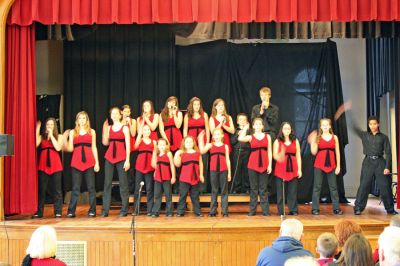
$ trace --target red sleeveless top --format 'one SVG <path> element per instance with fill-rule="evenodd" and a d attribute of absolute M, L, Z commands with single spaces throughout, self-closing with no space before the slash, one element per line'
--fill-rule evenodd
<path fill-rule="evenodd" d="M 167 122 L 164 122 L 164 130 L 168 140 L 170 144 L 170 149 L 171 151 L 175 151 L 179 149 L 182 141 L 182 134 L 180 130 L 180 129 L 175 126 L 174 117 L 170 117 Z"/>
<path fill-rule="evenodd" d="M 226 131 L 222 126 L 221 128 L 223 129 L 224 135 L 224 144 L 228 145 L 229 151 L 230 153 L 232 150 L 232 146 L 230 140 L 230 133 Z M 218 126 L 220 123 L 216 117 L 213 117 L 215 126 Z M 228 118 L 225 124 L 226 126 L 230 126 L 230 122 Z"/>
<path fill-rule="evenodd" d="M 47 175 L 51 175 L 54 173 L 59 172 L 63 170 L 63 168 L 59 152 L 55 150 L 55 149 L 51 141 L 51 140 L 44 139 L 42 138 L 40 149 L 41 147 L 41 149 L 38 166 L 38 170 L 43 172 L 47 174 Z"/>
<path fill-rule="evenodd" d="M 195 152 L 193 153 L 183 153 L 181 158 L 181 162 L 182 164 L 181 168 L 180 179 L 179 177 L 180 182 L 184 182 L 189 184 L 191 185 L 195 185 L 199 183 L 199 160 L 200 154 L 199 152 Z"/>
<path fill-rule="evenodd" d="M 219 146 L 212 144 L 212 146 L 210 150 L 210 171 L 221 172 L 228 170 L 226 162 L 225 151 L 225 145 Z"/>
<path fill-rule="evenodd" d="M 279 153 L 281 151 L 283 146 L 285 147 L 285 158 L 283 162 L 280 162 L 276 161 L 274 172 L 274 175 L 286 181 L 289 181 L 297 177 L 298 177 L 298 168 L 296 156 L 296 140 L 292 141 L 289 145 L 287 145 L 283 142 L 279 140 L 278 139 L 279 146 L 279 150 L 278 148 Z"/>
<path fill-rule="evenodd" d="M 265 134 L 263 139 L 259 140 L 253 136 L 250 142 L 251 153 L 250 154 L 248 162 L 248 168 L 257 172 L 262 173 L 266 171 L 268 167 L 269 162 L 268 153 L 268 141 L 267 134 Z"/>
<path fill-rule="evenodd" d="M 123 132 L 123 128 L 126 126 L 122 126 L 119 131 L 114 131 L 110 125 L 109 136 L 109 146 L 105 154 L 105 159 L 111 163 L 113 164 L 126 160 L 125 136 Z"/>
<path fill-rule="evenodd" d="M 167 154 L 164 154 L 160 156 L 157 156 L 157 166 L 155 170 L 154 180 L 158 182 L 167 181 L 171 180 L 171 173 L 170 162 Z"/>
<path fill-rule="evenodd" d="M 327 173 L 333 171 L 336 167 L 335 144 L 336 145 L 334 136 L 332 134 L 332 138 L 328 141 L 325 140 L 321 137 L 318 144 L 318 151 L 316 155 L 314 166 L 316 168 L 318 168 Z"/>
<path fill-rule="evenodd" d="M 199 134 L 202 130 L 205 130 L 205 124 L 204 111 L 198 119 L 193 118 L 189 118 L 188 116 L 188 129 L 187 133 L 188 135 L 193 137 L 196 141 L 197 143 L 197 139 Z M 206 143 L 207 139 L 206 140 L 206 135 L 204 135 L 204 143 Z"/>
<path fill-rule="evenodd" d="M 157 141 L 158 140 L 158 136 L 157 131 L 151 131 L 150 135 L 150 139 Z M 154 119 L 154 114 L 152 114 L 153 115 L 150 115 L 149 119 L 152 123 Z M 143 120 L 143 116 L 138 117 L 141 119 L 139 120 Z M 146 125 L 148 125 L 146 121 L 143 123 Z"/>
<path fill-rule="evenodd" d="M 94 167 L 95 163 L 95 160 L 92 149 L 92 137 L 90 134 L 86 133 L 87 134 L 74 136 L 73 140 L 74 148 L 72 155 L 71 163 L 71 167 L 73 167 L 77 169 L 77 170 L 84 171 L 92 167 Z"/>
<path fill-rule="evenodd" d="M 153 140 L 148 144 L 147 144 L 142 140 L 141 140 L 137 150 L 138 151 L 138 155 L 136 161 L 135 169 L 140 172 L 144 174 L 154 171 L 154 169 L 151 165 L 152 155 L 154 149 Z"/>

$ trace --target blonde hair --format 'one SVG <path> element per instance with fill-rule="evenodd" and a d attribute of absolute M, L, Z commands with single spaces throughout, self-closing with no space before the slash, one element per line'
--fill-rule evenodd
<path fill-rule="evenodd" d="M 332 124 L 331 119 L 327 118 L 321 118 L 319 122 L 319 127 L 317 137 L 317 142 L 318 144 L 320 140 L 323 132 L 322 131 L 321 126 L 323 121 L 325 121 L 329 122 L 330 127 L 331 126 L 329 130 L 329 133 L 333 135 Z"/>
<path fill-rule="evenodd" d="M 191 138 L 193 142 L 193 148 L 197 153 L 199 150 L 195 140 L 192 136 L 186 135 L 188 136 L 184 137 L 181 143 L 180 150 L 183 152 L 187 152 L 186 148 L 185 147 L 185 143 L 186 139 Z"/>
<path fill-rule="evenodd" d="M 271 89 L 268 87 L 262 87 L 261 89 L 260 87 L 259 93 L 267 93 L 271 95 Z"/>
<path fill-rule="evenodd" d="M 75 122 L 74 135 L 75 136 L 79 135 L 80 131 L 80 126 L 78 120 L 80 115 L 82 115 L 86 117 L 86 121 L 87 121 L 85 128 L 85 129 L 90 136 L 91 134 L 90 120 L 88 115 L 86 111 L 82 111 L 77 113 Z"/>
<path fill-rule="evenodd" d="M 164 138 L 159 138 L 157 141 L 157 147 L 160 141 L 164 141 L 166 145 L 165 153 L 166 155 L 169 151 L 170 153 L 170 147 L 167 140 Z M 160 152 L 157 148 L 157 155 L 161 154 L 160 153 Z"/>
<path fill-rule="evenodd" d="M 32 258 L 42 259 L 54 257 L 56 255 L 57 247 L 57 238 L 55 229 L 53 227 L 46 225 L 37 228 L 33 233 L 30 240 L 29 245 L 26 252 Z"/>
<path fill-rule="evenodd" d="M 327 233 L 323 233 L 318 237 L 317 242 L 317 249 L 320 254 L 325 258 L 329 258 L 333 257 L 336 253 L 338 246 L 338 241 L 335 235 L 331 233 L 325 232 Z"/>
<path fill-rule="evenodd" d="M 217 114 L 216 106 L 221 102 L 223 102 L 224 106 L 224 110 L 223 115 L 227 117 L 225 118 L 228 118 L 227 107 L 225 102 L 222 98 L 218 98 L 215 100 L 214 101 L 212 105 L 212 113 L 211 113 L 214 118 Z"/>
<path fill-rule="evenodd" d="M 224 133 L 222 129 L 220 128 L 215 128 L 214 130 L 213 137 L 216 131 L 219 131 L 221 133 L 222 137 L 221 138 L 221 142 L 224 143 Z"/>

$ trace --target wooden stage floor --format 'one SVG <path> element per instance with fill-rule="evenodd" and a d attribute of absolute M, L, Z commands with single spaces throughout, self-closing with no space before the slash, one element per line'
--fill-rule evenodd
<path fill-rule="evenodd" d="M 207 217 L 208 208 L 201 208 L 205 217 L 195 217 L 192 213 L 188 213 L 183 217 L 167 217 L 162 212 L 158 218 L 147 217 L 144 213 L 135 217 L 136 253 L 136 265 L 254 265 L 258 253 L 261 248 L 270 244 L 278 235 L 281 218 L 278 214 L 275 203 L 270 206 L 271 216 L 263 217 L 259 211 L 256 216 L 247 217 L 248 204 L 237 203 L 229 205 L 230 215 L 226 218 L 218 216 L 214 218 Z M 56 228 L 59 240 L 82 240 L 87 241 L 87 251 L 88 265 L 133 265 L 134 261 L 132 250 L 133 237 L 130 232 L 132 216 L 118 217 L 119 208 L 111 209 L 109 217 L 87 218 L 87 212 L 88 206 L 79 206 L 76 213 L 77 218 L 65 218 L 66 206 L 64 206 L 63 218 L 52 218 L 52 205 L 46 205 L 44 218 L 34 220 L 27 216 L 9 216 L 0 229 L 0 261 L 7 261 L 13 265 L 18 265 L 23 257 L 32 231 L 40 225 L 51 225 Z M 319 234 L 326 231 L 333 232 L 333 226 L 342 219 L 353 219 L 361 225 L 366 236 L 370 241 L 373 249 L 376 245 L 378 236 L 384 227 L 388 225 L 391 216 L 387 216 L 383 206 L 378 205 L 378 200 L 370 198 L 369 205 L 360 217 L 353 215 L 352 203 L 341 205 L 345 215 L 339 216 L 332 214 L 332 204 L 321 205 L 321 213 L 318 217 L 311 214 L 311 205 L 299 204 L 299 216 L 295 217 L 304 223 L 304 237 L 302 241 L 306 249 L 315 253 L 315 241 Z M 97 212 L 100 213 L 101 206 L 97 206 Z M 294 216 L 285 216 L 289 218 Z"/>

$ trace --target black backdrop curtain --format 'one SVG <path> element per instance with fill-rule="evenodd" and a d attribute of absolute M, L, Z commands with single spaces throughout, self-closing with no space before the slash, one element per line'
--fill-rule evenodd
<path fill-rule="evenodd" d="M 192 96 L 201 97 L 208 113 L 214 99 L 220 97 L 226 100 L 228 110 L 235 122 L 236 114 L 240 112 L 250 113 L 251 107 L 259 102 L 258 90 L 262 86 L 269 85 L 272 89 L 272 102 L 280 107 L 280 121 L 293 121 L 296 133 L 302 144 L 302 151 L 304 156 L 303 177 L 299 187 L 299 201 L 304 202 L 311 200 L 313 175 L 312 168 L 313 161 L 310 155 L 306 139 L 309 132 L 318 127 L 318 119 L 324 116 L 333 117 L 334 112 L 343 101 L 336 46 L 332 41 L 308 44 L 235 44 L 221 41 L 183 47 L 175 46 L 173 33 L 169 30 L 168 25 L 124 26 L 113 26 L 100 25 L 93 34 L 82 40 L 65 44 L 65 128 L 72 127 L 76 113 L 81 110 L 87 110 L 98 135 L 99 158 L 102 163 L 105 149 L 100 141 L 102 124 L 110 107 L 127 103 L 133 105 L 134 115 L 138 115 L 140 104 L 144 99 L 150 98 L 155 102 L 156 112 L 160 111 L 166 98 L 171 95 L 178 96 L 183 110 Z M 347 134 L 345 116 L 332 125 L 341 142 L 342 151 L 347 141 Z M 103 178 L 101 173 L 97 175 L 96 186 L 98 190 L 102 190 Z M 345 171 L 344 153 L 341 167 Z"/>

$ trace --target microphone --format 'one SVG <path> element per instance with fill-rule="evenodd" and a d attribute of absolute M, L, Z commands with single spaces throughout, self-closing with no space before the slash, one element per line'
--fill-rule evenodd
<path fill-rule="evenodd" d="M 141 180 L 139 190 L 139 194 L 140 194 L 142 189 L 144 185 L 144 182 L 142 181 Z"/>

